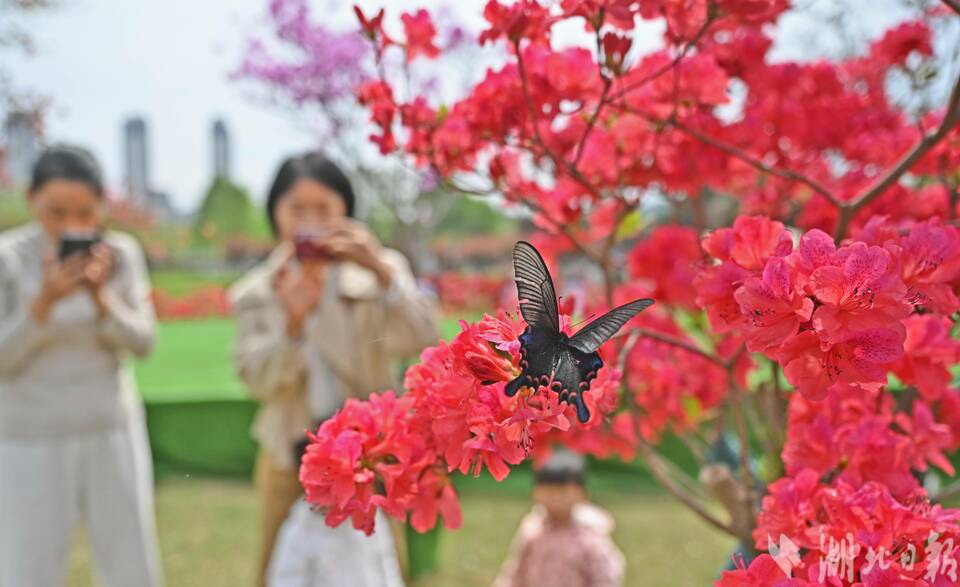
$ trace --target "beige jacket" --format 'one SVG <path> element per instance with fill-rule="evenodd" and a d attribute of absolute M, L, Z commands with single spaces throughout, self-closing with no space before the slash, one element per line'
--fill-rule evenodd
<path fill-rule="evenodd" d="M 291 340 L 286 333 L 286 314 L 273 288 L 273 278 L 287 254 L 282 245 L 230 289 L 230 297 L 237 324 L 234 352 L 236 370 L 252 396 L 262 403 L 251 432 L 279 466 L 294 468 L 293 447 L 311 426 L 312 418 L 307 403 L 308 373 L 317 373 L 316 362 L 321 360 L 336 379 L 336 387 L 351 397 L 365 398 L 372 392 L 389 389 L 397 385 L 391 366 L 395 359 L 414 356 L 438 339 L 436 307 L 430 299 L 419 293 L 405 258 L 397 251 L 382 249 L 382 260 L 394 270 L 390 291 L 384 291 L 373 273 L 353 263 L 339 263 L 330 276 L 335 281 L 336 295 L 328 296 L 308 320 L 301 340 Z"/>
<path fill-rule="evenodd" d="M 155 320 L 144 256 L 137 242 L 128 235 L 108 231 L 103 238 L 115 252 L 115 272 L 106 286 L 107 315 L 99 319 L 94 303 L 87 292 L 79 291 L 59 301 L 45 324 L 36 324 L 30 314 L 30 307 L 43 285 L 43 254 L 56 252 L 56 244 L 49 241 L 38 224 L 31 223 L 0 234 L 0 439 L 40 438 L 97 432 L 125 425 L 130 417 L 141 414 L 142 409 L 127 362 L 128 355 L 145 356 L 152 348 L 155 332 Z"/>

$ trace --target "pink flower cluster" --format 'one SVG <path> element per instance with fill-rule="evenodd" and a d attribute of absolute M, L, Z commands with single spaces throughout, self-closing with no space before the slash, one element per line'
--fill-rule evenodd
<path fill-rule="evenodd" d="M 799 547 L 799 562 L 789 579 L 771 555 L 761 555 L 748 567 L 726 573 L 717 584 L 722 587 L 762 585 L 953 585 L 951 577 L 929 574 L 932 537 L 958 545 L 960 511 L 931 505 L 918 477 L 933 465 L 952 477 L 956 473 L 947 455 L 959 448 L 956 417 L 960 394 L 950 387 L 950 368 L 960 360 L 960 343 L 951 337 L 951 316 L 960 306 L 955 292 L 960 276 L 960 232 L 935 220 L 894 224 L 884 217 L 874 217 L 838 248 L 827 234 L 815 229 L 800 235 L 796 249 L 791 233 L 778 222 L 762 217 L 738 217 L 732 228 L 715 231 L 702 244 L 718 263 L 704 268 L 697 278 L 698 302 L 706 308 L 714 330 L 742 332 L 748 348 L 781 364 L 786 379 L 801 392 L 790 396 L 786 440 L 782 454 L 786 476 L 769 486 L 754 533 L 757 550 L 768 551 L 784 535 Z M 848 576 L 825 581 L 821 572 L 832 547 L 849 536 L 861 548 L 848 558 Z M 893 374 L 903 391 L 892 395 L 885 387 Z M 908 564 L 900 555 L 907 549 L 920 554 Z M 875 556 L 887 552 L 887 565 L 878 566 Z"/>
<path fill-rule="evenodd" d="M 526 389 L 510 399 L 503 391 L 505 383 L 519 374 L 519 335 L 526 325 L 502 313 L 496 318 L 486 315 L 478 324 L 461 323 L 463 329 L 449 344 L 443 342 L 422 352 L 421 361 L 407 370 L 404 384 L 407 391 L 399 397 L 393 392 L 371 395 L 367 401 L 351 400 L 313 434 L 302 463 L 300 477 L 309 502 L 325 510 L 328 524 L 337 525 L 350 518 L 356 528 L 372 533 L 376 507 L 401 520 L 410 516 L 411 525 L 420 532 L 433 527 L 439 514 L 449 528 L 460 526 L 460 514 L 455 493 L 448 474 L 453 471 L 478 475 L 485 470 L 499 481 L 534 451 L 541 457 L 549 452 L 550 430 L 568 431 L 572 408 L 544 389 Z M 586 396 L 596 422 L 618 407 L 619 371 L 604 368 Z"/>
<path fill-rule="evenodd" d="M 893 370 L 908 384 L 921 384 L 926 393 L 936 397 L 949 378 L 945 371 L 955 353 L 955 345 L 940 346 L 947 333 L 943 317 L 956 311 L 959 303 L 953 290 L 960 278 L 960 232 L 935 220 L 898 227 L 886 223 L 882 217 L 870 222 L 861 232 L 838 248 L 830 236 L 816 228 L 802 235 L 795 250 L 792 234 L 780 223 L 766 217 L 739 217 L 731 228 L 716 230 L 703 241 L 703 248 L 719 262 L 706 268 L 696 277 L 697 302 L 705 308 L 715 332 L 743 331 L 749 351 L 761 352 L 782 365 L 787 380 L 808 398 L 819 399 L 848 384 L 868 391 L 886 385 L 888 371 Z M 911 357 L 903 359 L 908 327 L 911 331 Z"/>

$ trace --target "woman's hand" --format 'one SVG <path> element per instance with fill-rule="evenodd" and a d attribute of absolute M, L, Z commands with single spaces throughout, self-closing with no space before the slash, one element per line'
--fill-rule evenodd
<path fill-rule="evenodd" d="M 81 255 L 73 255 L 62 261 L 58 260 L 51 256 L 47 256 L 44 261 L 43 280 L 40 292 L 33 302 L 31 309 L 33 317 L 38 323 L 45 323 L 53 306 L 61 299 L 68 296 L 78 290 L 84 283 L 87 259 Z"/>
<path fill-rule="evenodd" d="M 273 286 L 287 314 L 287 333 L 290 338 L 296 339 L 301 336 L 304 323 L 309 315 L 318 305 L 322 297 L 324 284 L 324 274 L 318 271 L 306 271 L 301 268 L 293 268 L 286 264 L 279 269 L 274 278 Z"/>
<path fill-rule="evenodd" d="M 86 263 L 84 267 L 84 283 L 88 289 L 97 307 L 99 316 L 104 316 L 106 312 L 106 304 L 104 300 L 103 287 L 112 276 L 115 268 L 115 258 L 113 250 L 107 245 L 103 243 L 97 243 L 91 250 L 91 255 L 86 258 Z"/>
<path fill-rule="evenodd" d="M 340 261 L 350 261 L 362 266 L 374 272 L 383 287 L 389 287 L 392 277 L 390 269 L 380 259 L 381 244 L 365 225 L 350 218 L 341 218 L 332 222 L 332 232 L 322 240 L 322 246 L 333 259 Z"/>

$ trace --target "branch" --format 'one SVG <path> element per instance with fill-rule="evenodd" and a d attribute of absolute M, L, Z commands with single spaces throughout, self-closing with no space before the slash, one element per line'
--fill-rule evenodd
<path fill-rule="evenodd" d="M 668 475 L 663 461 L 660 456 L 646 441 L 641 438 L 638 445 L 641 454 L 651 472 L 662 485 L 673 495 L 702 519 L 712 526 L 736 538 L 741 538 L 732 524 L 725 523 L 709 511 L 698 501 Z"/>
<path fill-rule="evenodd" d="M 705 506 L 683 486 L 669 475 L 667 461 L 662 458 L 651 445 L 644 440 L 637 417 L 638 407 L 635 403 L 627 401 L 627 409 L 633 414 L 638 437 L 638 448 L 649 469 L 656 479 L 675 497 L 710 525 L 735 537 L 740 538 L 737 530 L 732 523 L 725 523 L 707 510 Z M 622 368 L 627 357 L 641 337 L 640 329 L 633 329 L 627 335 L 627 340 L 618 355 L 619 364 Z M 624 368 L 621 383 L 623 393 L 627 392 L 629 385 L 629 371 Z M 678 471 L 681 475 L 685 475 L 682 471 Z M 676 469 L 676 465 L 669 463 Z"/>
<path fill-rule="evenodd" d="M 947 500 L 960 495 L 960 481 L 957 481 L 943 488 L 935 495 L 931 497 L 931 501 L 937 503 L 942 503 Z"/>
<path fill-rule="evenodd" d="M 678 65 L 686 56 L 689 52 L 699 41 L 707 31 L 716 18 L 715 14 L 711 13 L 700 27 L 691 40 L 687 42 L 678 54 L 668 63 L 635 82 L 622 88 L 615 94 L 611 97 L 611 101 L 621 99 L 628 93 L 639 88 L 666 73 Z"/>
<path fill-rule="evenodd" d="M 729 387 L 731 391 L 731 404 L 737 433 L 740 444 L 741 474 L 743 493 L 743 506 L 748 518 L 752 523 L 755 519 L 753 507 L 754 485 L 753 477 L 750 467 L 750 444 L 743 411 L 742 398 L 742 392 L 734 380 L 733 372 L 730 368 L 728 375 Z"/>
<path fill-rule="evenodd" d="M 956 0 L 943 0 L 944 4 L 945 4 L 950 8 L 959 14 L 960 14 L 960 1 Z"/>
<path fill-rule="evenodd" d="M 604 88 L 596 108 L 592 114 L 574 152 L 575 154 L 572 165 L 576 166 L 580 161 L 584 152 L 587 139 L 592 132 L 603 108 L 606 104 L 608 94 L 612 84 L 609 78 L 603 77 Z"/>
<path fill-rule="evenodd" d="M 562 222 L 558 222 L 547 214 L 545 210 L 531 200 L 527 199 L 521 199 L 520 201 L 534 212 L 540 215 L 568 238 L 578 250 L 595 263 L 602 265 L 602 260 L 597 253 L 578 240 L 568 224 Z"/>
<path fill-rule="evenodd" d="M 631 330 L 638 333 L 642 336 L 668 344 L 698 355 L 707 360 L 721 367 L 728 368 L 727 362 L 713 354 L 703 350 L 689 342 L 672 335 L 649 329 L 638 327 Z"/>
<path fill-rule="evenodd" d="M 740 148 L 691 128 L 673 118 L 665 120 L 656 118 L 644 112 L 625 105 L 614 105 L 621 111 L 638 116 L 653 124 L 670 126 L 706 144 L 722 151 L 741 160 L 759 171 L 773 175 L 792 181 L 803 183 L 838 207 L 843 205 L 830 190 L 817 181 L 799 172 L 766 164 L 759 159 L 747 153 Z"/>
<path fill-rule="evenodd" d="M 534 135 L 534 139 L 543 152 L 553 163 L 558 173 L 566 172 L 576 181 L 597 199 L 602 199 L 602 194 L 583 176 L 578 168 L 566 160 L 562 160 L 548 148 L 541 136 L 537 122 L 536 111 L 529 91 L 527 73 L 518 41 L 514 45 L 517 58 L 518 73 L 520 78 L 522 91 Z"/>
<path fill-rule="evenodd" d="M 725 152 L 739 159 L 758 170 L 785 179 L 802 183 L 829 200 L 834 205 L 840 208 L 842 204 L 824 185 L 805 175 L 795 171 L 769 165 L 756 158 L 735 146 L 704 134 L 681 123 L 675 121 L 667 123 L 681 131 L 702 142 Z"/>
<path fill-rule="evenodd" d="M 573 166 L 577 165 L 581 159 L 585 148 L 585 144 L 594 127 L 605 104 L 607 97 L 612 86 L 612 80 L 604 75 L 602 61 L 603 54 L 602 41 L 600 34 L 601 26 L 595 26 L 595 39 L 597 55 L 598 74 L 605 85 L 596 108 L 591 116 L 574 152 Z M 600 11 L 601 25 L 605 16 L 605 11 L 602 7 Z"/>
<path fill-rule="evenodd" d="M 880 178 L 856 197 L 842 206 L 835 234 L 835 240 L 839 241 L 845 234 L 850 221 L 855 213 L 874 200 L 893 184 L 905 173 L 924 155 L 947 135 L 960 120 L 960 77 L 959 75 L 952 88 L 947 104 L 943 120 L 934 132 L 926 135 L 888 171 Z"/>

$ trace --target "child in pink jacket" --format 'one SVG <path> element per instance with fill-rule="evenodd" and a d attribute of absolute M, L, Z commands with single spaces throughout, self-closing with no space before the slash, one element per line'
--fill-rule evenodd
<path fill-rule="evenodd" d="M 588 501 L 584 485 L 585 466 L 581 457 L 565 451 L 557 451 L 536 475 L 533 495 L 535 506 L 522 522 L 513 543 L 512 552 L 495 583 L 495 587 L 618 587 L 622 585 L 625 565 L 623 556 L 610 537 L 615 524 L 609 513 Z"/>

